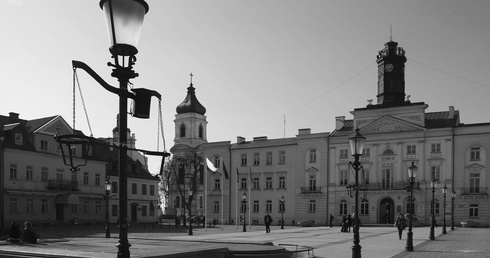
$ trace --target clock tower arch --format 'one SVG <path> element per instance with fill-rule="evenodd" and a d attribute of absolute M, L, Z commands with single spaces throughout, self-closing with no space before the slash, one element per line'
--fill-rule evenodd
<path fill-rule="evenodd" d="M 405 61 L 406 63 L 405 51 L 403 48 L 399 47 L 397 42 L 391 40 L 385 44 L 384 49 L 380 50 L 377 56 L 378 72 L 378 85 L 377 104 L 381 104 L 396 105 L 405 101 Z"/>

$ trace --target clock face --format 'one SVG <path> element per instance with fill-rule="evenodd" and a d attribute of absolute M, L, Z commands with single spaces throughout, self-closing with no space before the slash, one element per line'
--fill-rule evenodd
<path fill-rule="evenodd" d="M 383 74 L 384 70 L 383 66 L 379 66 L 378 71 L 379 75 Z"/>
<path fill-rule="evenodd" d="M 393 69 L 393 65 L 391 64 L 387 64 L 385 67 L 385 71 L 387 72 L 391 72 Z"/>

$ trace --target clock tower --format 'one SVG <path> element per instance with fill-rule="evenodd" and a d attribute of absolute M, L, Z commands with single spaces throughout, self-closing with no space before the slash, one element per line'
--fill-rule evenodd
<path fill-rule="evenodd" d="M 405 101 L 405 83 L 404 72 L 406 59 L 404 49 L 398 46 L 398 43 L 391 40 L 385 44 L 385 48 L 380 51 L 377 56 L 378 72 L 378 85 L 377 104 L 383 104 L 396 105 Z"/>

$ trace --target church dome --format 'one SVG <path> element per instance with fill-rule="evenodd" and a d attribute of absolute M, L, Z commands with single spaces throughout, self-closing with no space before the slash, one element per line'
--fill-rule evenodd
<path fill-rule="evenodd" d="M 177 114 L 192 113 L 197 113 L 203 115 L 206 113 L 206 108 L 198 101 L 196 96 L 195 95 L 195 87 L 194 89 L 192 82 L 189 87 L 187 89 L 187 95 L 185 99 L 182 103 L 177 106 L 176 110 Z"/>

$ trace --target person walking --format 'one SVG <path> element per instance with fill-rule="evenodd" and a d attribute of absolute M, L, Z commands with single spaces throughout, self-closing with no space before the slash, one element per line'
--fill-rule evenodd
<path fill-rule="evenodd" d="M 21 234 L 22 234 L 18 224 L 19 223 L 13 222 L 12 221 L 11 226 L 9 233 L 9 238 L 6 240 L 9 242 L 20 242 L 21 240 Z"/>
<path fill-rule="evenodd" d="M 396 220 L 394 225 L 398 230 L 399 239 L 401 240 L 402 238 L 402 233 L 403 231 L 406 227 L 406 222 L 404 217 L 403 214 L 400 213 L 398 218 Z"/>
<path fill-rule="evenodd" d="M 272 218 L 269 214 L 269 212 L 267 212 L 264 218 L 264 222 L 266 227 L 266 233 L 270 233 L 271 232 L 270 228 L 270 224 L 273 222 Z"/>
<path fill-rule="evenodd" d="M 347 216 L 345 214 L 342 216 L 341 227 L 341 232 L 347 232 Z"/>
<path fill-rule="evenodd" d="M 333 223 L 334 217 L 330 212 L 329 219 L 329 223 L 331 229 L 333 225 Z"/>
<path fill-rule="evenodd" d="M 37 243 L 38 240 L 37 233 L 36 233 L 34 228 L 30 222 L 27 221 L 24 223 L 25 227 L 24 231 L 22 235 L 22 241 L 24 242 L 33 243 Z"/>

